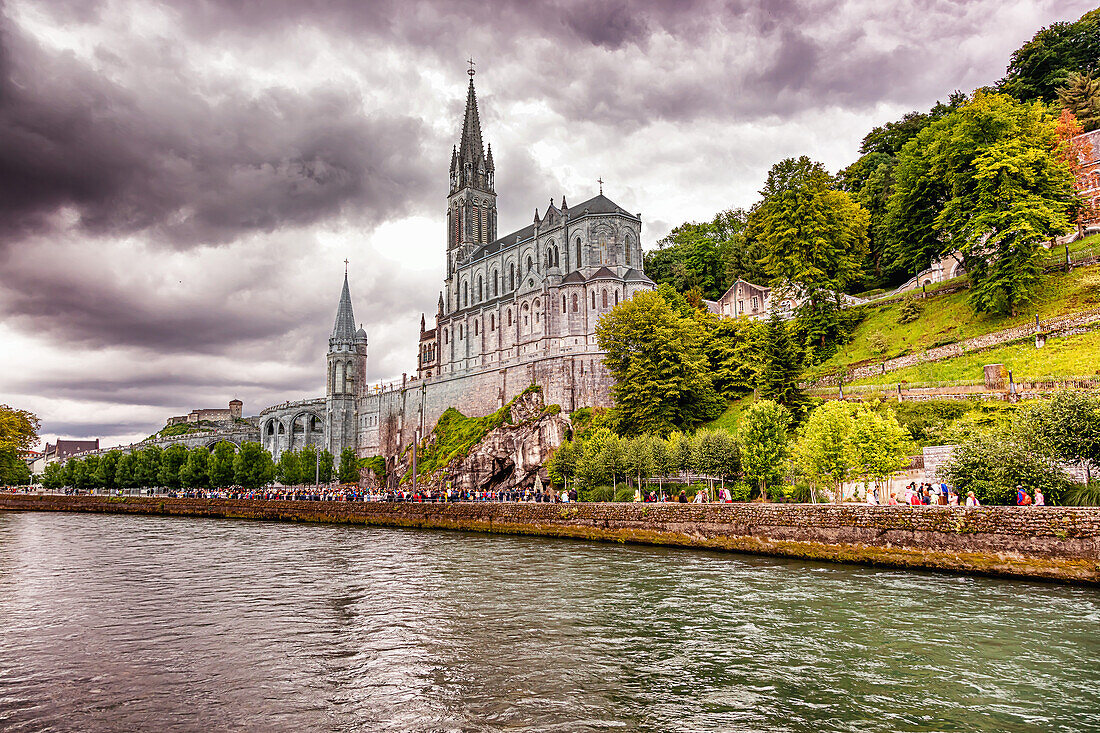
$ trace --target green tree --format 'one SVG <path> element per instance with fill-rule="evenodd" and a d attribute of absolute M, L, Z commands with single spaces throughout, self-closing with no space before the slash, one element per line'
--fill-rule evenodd
<path fill-rule="evenodd" d="M 236 453 L 234 445 L 227 441 L 220 441 L 214 447 L 209 463 L 208 470 L 211 487 L 217 489 L 229 487 L 234 484 L 235 476 L 235 463 Z"/>
<path fill-rule="evenodd" d="M 963 495 L 972 490 L 982 504 L 1016 504 L 1016 486 L 1022 486 L 1032 497 L 1036 488 L 1041 488 L 1049 504 L 1059 504 L 1068 486 L 1067 477 L 1045 456 L 1029 449 L 1020 441 L 1011 435 L 991 433 L 977 436 L 958 446 L 941 469 L 941 475 Z"/>
<path fill-rule="evenodd" d="M 1056 393 L 1049 401 L 1041 401 L 1027 406 L 1018 415 L 1015 427 L 1017 433 L 1033 453 L 1047 456 L 1055 460 L 1073 463 L 1083 462 L 1086 468 L 1086 482 L 1091 481 L 1091 467 L 1100 465 L 1100 398 L 1091 395 L 1075 392 L 1064 391 Z"/>
<path fill-rule="evenodd" d="M 65 486 L 64 467 L 61 462 L 56 461 L 46 464 L 41 479 L 44 488 L 51 491 L 55 491 L 59 490 Z"/>
<path fill-rule="evenodd" d="M 95 489 L 101 487 L 98 475 L 98 469 L 101 457 L 97 455 L 90 455 L 81 459 L 83 466 L 83 475 L 80 483 L 79 488 L 87 490 Z"/>
<path fill-rule="evenodd" d="M 868 253 L 862 269 L 869 282 L 879 285 L 884 285 L 892 282 L 890 276 L 900 270 L 885 256 L 889 239 L 886 222 L 888 202 L 893 192 L 894 171 L 898 159 L 892 155 L 876 152 L 865 155 L 838 174 L 838 183 L 842 190 L 849 192 L 858 204 L 868 212 Z"/>
<path fill-rule="evenodd" d="M 848 193 L 831 188 L 831 179 L 821 165 L 804 156 L 797 159 L 786 159 L 773 166 L 761 193 L 763 200 L 753 207 L 746 226 L 747 240 L 760 243 L 763 254 L 762 264 L 772 287 L 778 290 L 791 290 L 805 298 L 799 316 L 813 320 L 837 295 L 861 280 L 863 263 L 868 247 L 868 214 Z"/>
<path fill-rule="evenodd" d="M 569 481 L 573 479 L 576 474 L 578 454 L 577 446 L 571 440 L 565 440 L 552 454 L 547 464 L 548 474 L 552 484 L 568 489 Z"/>
<path fill-rule="evenodd" d="M 784 406 L 795 416 L 801 416 L 805 408 L 806 398 L 799 386 L 799 379 L 802 372 L 802 356 L 791 335 L 790 324 L 782 320 L 777 311 L 772 310 L 765 331 L 763 343 L 763 350 L 760 356 L 759 396 L 764 399 L 772 400 Z"/>
<path fill-rule="evenodd" d="M 116 463 L 115 487 L 121 489 L 133 488 L 137 485 L 135 479 L 135 472 L 136 454 L 132 452 L 122 454 Z"/>
<path fill-rule="evenodd" d="M 851 438 L 855 448 L 860 475 L 867 480 L 873 481 L 880 490 L 880 497 L 884 498 L 888 477 L 909 465 L 909 457 L 915 447 L 907 430 L 901 425 L 891 411 L 871 410 L 861 405 L 856 412 L 856 419 Z"/>
<path fill-rule="evenodd" d="M 117 471 L 118 463 L 124 453 L 117 449 L 112 449 L 101 456 L 96 472 L 96 482 L 98 486 L 110 491 L 118 488 L 117 475 Z"/>
<path fill-rule="evenodd" d="M 964 93 L 957 91 L 951 94 L 946 104 L 939 101 L 928 113 L 912 112 L 906 114 L 899 120 L 875 128 L 863 138 L 859 152 L 864 155 L 879 154 L 896 157 L 907 142 L 918 134 L 931 123 L 949 114 L 967 102 L 967 97 Z"/>
<path fill-rule="evenodd" d="M 303 484 L 314 484 L 318 474 L 319 456 L 318 452 L 315 446 L 307 444 L 298 451 L 299 463 L 299 482 Z"/>
<path fill-rule="evenodd" d="M 727 403 L 751 391 L 756 384 L 758 376 L 758 354 L 762 337 L 761 324 L 756 320 L 723 318 L 708 312 L 696 311 L 690 315 L 702 337 L 702 349 L 707 361 L 707 369 L 716 391 Z"/>
<path fill-rule="evenodd" d="M 149 446 L 134 453 L 132 481 L 134 487 L 149 488 L 159 486 L 160 467 L 163 450 L 157 446 Z"/>
<path fill-rule="evenodd" d="M 586 491 L 584 499 L 589 500 L 610 500 L 614 495 L 614 490 L 617 486 L 617 477 L 622 471 L 622 448 L 621 439 L 605 427 L 595 431 L 583 444 L 583 449 L 577 460 L 577 482 Z M 594 493 L 595 489 L 610 482 L 613 490 L 609 496 Z"/>
<path fill-rule="evenodd" d="M 726 478 L 733 476 L 740 472 L 739 450 L 736 440 L 732 434 L 722 429 L 700 429 L 695 435 L 692 443 L 694 458 L 694 464 L 699 471 L 711 478 L 717 477 L 724 488 Z"/>
<path fill-rule="evenodd" d="M 1056 122 L 1041 104 L 1019 104 L 1006 95 L 978 93 L 972 102 L 926 128 L 902 150 L 888 216 L 894 239 L 894 255 L 916 270 L 927 266 L 929 258 L 960 250 L 971 281 L 971 302 L 977 311 L 1015 313 L 1020 303 L 1030 299 L 1041 274 L 1042 242 L 1069 229 L 1068 213 L 1077 200 L 1068 166 L 1058 158 Z"/>
<path fill-rule="evenodd" d="M 1074 73 L 1068 77 L 1066 85 L 1058 90 L 1058 105 L 1072 113 L 1085 131 L 1091 131 L 1100 128 L 1100 83 L 1090 75 Z"/>
<path fill-rule="evenodd" d="M 18 409 L 5 404 L 0 404 L 0 484 L 21 485 L 25 484 L 24 477 L 28 471 L 21 452 L 31 448 L 39 442 L 38 432 L 41 422 L 36 415 L 26 410 Z"/>
<path fill-rule="evenodd" d="M 644 271 L 658 284 L 668 284 L 682 294 L 697 288 L 704 298 L 715 299 L 721 296 L 732 281 L 739 277 L 751 280 L 758 276 L 759 270 L 756 260 L 758 256 L 745 246 L 742 234 L 745 218 L 745 211 L 739 209 L 720 212 L 711 221 L 703 223 L 686 223 L 677 227 L 657 243 L 658 248 L 646 254 L 644 260 Z"/>
<path fill-rule="evenodd" d="M 790 412 L 780 403 L 766 399 L 755 402 L 743 415 L 738 426 L 738 443 L 740 447 L 742 468 L 746 478 L 756 483 L 762 498 L 768 497 L 768 487 L 779 484 L 790 453 L 790 440 L 789 431 L 792 420 Z"/>
<path fill-rule="evenodd" d="M 300 454 L 296 451 L 287 450 L 281 453 L 278 461 L 275 466 L 275 476 L 278 481 L 286 486 L 291 486 L 306 483 L 303 479 L 303 473 Z"/>
<path fill-rule="evenodd" d="M 185 489 L 204 489 L 210 487 L 209 473 L 210 451 L 203 447 L 197 447 L 187 452 L 187 457 L 179 472 L 179 482 L 181 487 Z"/>
<path fill-rule="evenodd" d="M 612 391 L 623 434 L 634 435 L 646 432 L 667 435 L 671 430 L 694 426 L 718 416 L 725 407 L 709 376 L 700 333 L 689 319 L 678 316 L 658 292 L 642 292 L 621 303 L 600 319 L 596 329 L 598 345 L 606 352 L 604 362 L 615 381 Z"/>
<path fill-rule="evenodd" d="M 163 451 L 161 458 L 157 481 L 159 485 L 172 490 L 178 490 L 181 485 L 180 471 L 188 459 L 188 449 L 181 444 L 173 444 Z"/>
<path fill-rule="evenodd" d="M 1084 14 L 1076 23 L 1058 22 L 1037 32 L 1034 37 L 1013 53 L 1005 77 L 1000 83 L 1001 89 L 1021 101 L 1028 102 L 1039 100 L 1052 103 L 1056 98 L 1058 88 L 1064 87 L 1073 73 L 1092 74 L 1100 73 L 1100 12 L 1094 10 Z"/>
<path fill-rule="evenodd" d="M 329 450 L 325 449 L 320 452 L 319 479 L 321 483 L 328 483 L 332 482 L 335 475 L 334 462 L 334 456 Z"/>
<path fill-rule="evenodd" d="M 795 460 L 813 481 L 829 490 L 836 502 L 841 502 L 843 484 L 854 476 L 858 468 L 859 456 L 852 440 L 852 434 L 855 428 L 855 414 L 858 408 L 844 401 L 829 401 L 813 410 L 799 432 L 794 451 Z"/>
<path fill-rule="evenodd" d="M 236 455 L 233 463 L 234 477 L 235 484 L 246 490 L 254 490 L 271 483 L 274 479 L 274 464 L 270 454 L 257 442 L 244 442 Z"/>
<path fill-rule="evenodd" d="M 354 448 L 348 447 L 342 450 L 340 456 L 340 462 L 338 475 L 340 484 L 350 484 L 359 482 L 359 460 Z"/>

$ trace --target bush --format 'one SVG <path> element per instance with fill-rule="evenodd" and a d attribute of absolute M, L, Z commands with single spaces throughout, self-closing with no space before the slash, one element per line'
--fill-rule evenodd
<path fill-rule="evenodd" d="M 1063 497 L 1063 504 L 1071 506 L 1100 506 L 1100 481 L 1094 481 L 1087 484 L 1077 484 L 1068 488 Z"/>
<path fill-rule="evenodd" d="M 614 492 L 613 500 L 616 502 L 633 502 L 635 489 L 625 484 L 619 486 L 618 490 Z"/>
<path fill-rule="evenodd" d="M 880 355 L 884 353 L 888 347 L 888 343 L 880 332 L 874 332 L 870 337 L 868 341 L 869 349 L 876 355 Z"/>
<path fill-rule="evenodd" d="M 1066 476 L 1042 456 L 1028 451 L 1016 441 L 1003 435 L 978 435 L 956 448 L 952 457 L 941 470 L 946 481 L 957 488 L 961 496 L 972 490 L 982 504 L 1014 505 L 1016 498 L 1016 488 L 1019 484 L 1032 496 L 1036 488 L 1041 488 L 1048 504 L 1063 504 L 1068 484 Z"/>
<path fill-rule="evenodd" d="M 904 299 L 899 308 L 897 323 L 902 324 L 906 324 L 911 323 L 919 319 L 923 311 L 923 303 L 914 297 L 909 297 Z"/>
<path fill-rule="evenodd" d="M 605 502 L 614 500 L 615 494 L 612 485 L 602 484 L 594 486 L 581 489 L 580 498 L 582 501 L 593 502 Z"/>

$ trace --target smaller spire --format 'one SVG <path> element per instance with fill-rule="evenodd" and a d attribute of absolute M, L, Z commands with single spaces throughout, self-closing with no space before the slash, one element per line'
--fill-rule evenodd
<path fill-rule="evenodd" d="M 539 215 L 537 207 L 535 208 L 534 217 L 534 223 L 537 224 L 541 221 L 540 220 Z"/>
<path fill-rule="evenodd" d="M 565 195 L 563 194 L 562 198 L 561 209 L 564 212 L 568 210 L 568 206 L 567 204 Z"/>
<path fill-rule="evenodd" d="M 442 315 L 444 308 L 444 303 L 442 291 L 440 291 L 438 300 L 437 309 L 437 314 Z"/>
<path fill-rule="evenodd" d="M 486 159 L 487 167 L 488 171 L 493 171 L 494 169 L 493 155 L 492 153 L 491 142 L 488 146 L 488 150 Z"/>
<path fill-rule="evenodd" d="M 424 333 L 426 329 L 426 325 L 425 314 L 422 313 L 420 328 L 420 332 L 423 334 Z"/>
<path fill-rule="evenodd" d="M 353 312 L 347 274 L 346 272 L 333 330 L 331 337 L 335 339 L 343 339 L 350 340 L 355 337 L 355 330 L 354 326 L 355 320 Z"/>
<path fill-rule="evenodd" d="M 452 151 L 452 157 L 450 169 L 452 173 L 457 170 L 458 160 L 457 146 L 453 146 Z"/>

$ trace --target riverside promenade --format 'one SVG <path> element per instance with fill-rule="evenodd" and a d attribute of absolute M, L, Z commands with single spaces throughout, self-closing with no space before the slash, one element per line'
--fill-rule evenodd
<path fill-rule="evenodd" d="M 1100 585 L 1100 507 L 981 507 L 977 508 L 844 505 L 748 504 L 498 503 L 455 503 L 447 504 L 323 501 L 290 501 L 0 494 L 0 511 L 56 511 L 336 523 L 533 535 L 710 549 L 814 560 L 1085 584 Z"/>

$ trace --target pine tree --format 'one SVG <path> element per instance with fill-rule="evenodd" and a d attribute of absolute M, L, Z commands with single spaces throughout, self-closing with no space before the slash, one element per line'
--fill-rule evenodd
<path fill-rule="evenodd" d="M 764 399 L 774 400 L 785 407 L 796 416 L 801 415 L 805 407 L 806 399 L 798 385 L 801 369 L 801 354 L 791 335 L 789 325 L 781 319 L 777 311 L 773 310 L 768 320 L 765 336 L 760 375 L 759 396 Z"/>
<path fill-rule="evenodd" d="M 1058 90 L 1058 104 L 1064 109 L 1072 113 L 1081 125 L 1084 131 L 1091 131 L 1100 128 L 1100 81 L 1095 80 L 1090 74 L 1073 73 L 1067 80 L 1067 84 Z"/>

